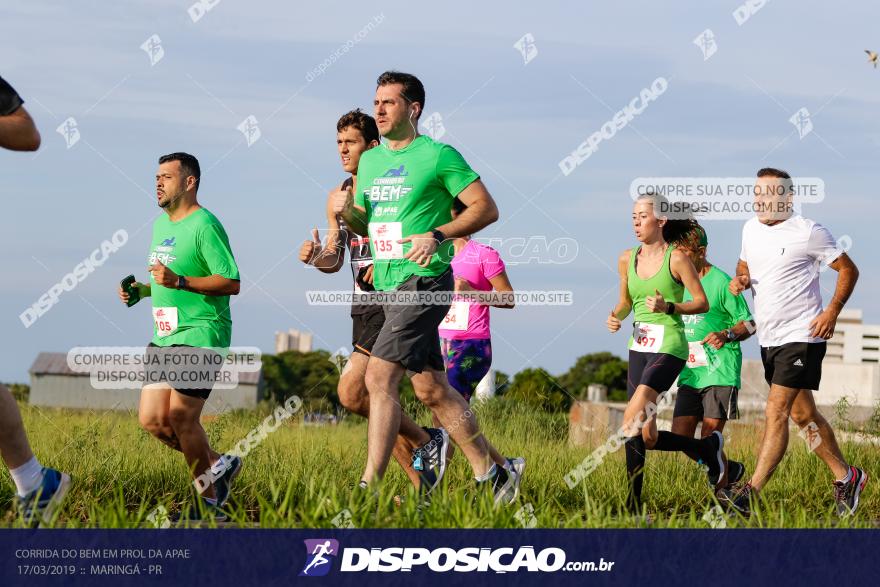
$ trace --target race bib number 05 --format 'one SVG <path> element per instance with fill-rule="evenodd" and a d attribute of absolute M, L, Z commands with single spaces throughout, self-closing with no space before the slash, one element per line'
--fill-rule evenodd
<path fill-rule="evenodd" d="M 634 326 L 632 341 L 629 349 L 637 352 L 658 353 L 662 345 L 665 331 L 663 325 L 651 324 L 636 322 Z"/>
<path fill-rule="evenodd" d="M 371 222 L 369 225 L 370 238 L 374 246 L 375 253 L 374 257 L 377 259 L 399 259 L 403 258 L 403 244 L 398 242 L 402 237 L 402 222 Z"/>
<path fill-rule="evenodd" d="M 454 301 L 451 306 L 440 327 L 447 330 L 466 331 L 469 323 L 469 309 L 470 305 L 468 302 Z"/>
<path fill-rule="evenodd" d="M 707 355 L 704 347 L 701 342 L 689 342 L 688 358 L 685 366 L 689 368 L 694 368 L 708 366 Z"/>
<path fill-rule="evenodd" d="M 166 336 L 174 332 L 178 326 L 178 311 L 176 307 L 159 307 L 153 309 L 153 315 L 157 336 L 162 337 Z"/>

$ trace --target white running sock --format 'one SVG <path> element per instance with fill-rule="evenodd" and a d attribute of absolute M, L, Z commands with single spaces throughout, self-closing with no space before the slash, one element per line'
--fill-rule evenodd
<path fill-rule="evenodd" d="M 43 468 L 36 458 L 32 457 L 28 462 L 14 469 L 10 469 L 10 474 L 16 486 L 19 496 L 23 497 L 39 487 L 43 480 Z"/>
<path fill-rule="evenodd" d="M 496 464 L 493 463 L 491 467 L 485 474 L 481 476 L 475 477 L 475 479 L 478 483 L 482 482 L 487 481 L 493 478 L 497 474 Z"/>
<path fill-rule="evenodd" d="M 839 482 L 844 484 L 848 483 L 851 480 L 852 476 L 852 468 L 848 466 L 847 469 L 847 473 L 844 478 L 840 479 Z"/>

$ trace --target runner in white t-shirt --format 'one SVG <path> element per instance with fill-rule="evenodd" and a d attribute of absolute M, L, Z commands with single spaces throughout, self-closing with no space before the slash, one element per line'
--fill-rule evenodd
<path fill-rule="evenodd" d="M 790 174 L 777 169 L 765 168 L 758 171 L 755 192 L 756 217 L 748 221 L 743 228 L 742 247 L 735 277 L 730 281 L 730 291 L 737 296 L 750 287 L 754 296 L 755 318 L 766 380 L 770 386 L 766 409 L 766 427 L 753 477 L 743 487 L 719 491 L 719 498 L 747 517 L 750 512 L 750 501 L 764 486 L 783 458 L 788 442 L 788 417 L 810 435 L 810 444 L 834 475 L 835 498 L 838 515 L 849 516 L 858 508 L 859 496 L 869 476 L 862 470 L 846 463 L 839 448 L 832 428 L 816 408 L 812 390 L 818 389 L 821 377 L 821 365 L 826 349 L 826 340 L 833 336 L 837 317 L 854 289 L 859 271 L 846 253 L 840 250 L 828 229 L 792 212 L 793 188 Z M 819 283 L 820 268 L 824 264 L 838 272 L 837 283 L 831 302 L 823 309 Z"/>

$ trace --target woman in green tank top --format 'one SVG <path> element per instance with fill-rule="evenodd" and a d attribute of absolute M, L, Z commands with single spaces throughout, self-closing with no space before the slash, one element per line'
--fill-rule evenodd
<path fill-rule="evenodd" d="M 641 513 L 641 488 L 646 449 L 695 453 L 709 468 L 710 482 L 716 483 L 722 478 L 725 466 L 721 450 L 724 438 L 718 433 L 701 440 L 656 430 L 657 398 L 671 387 L 686 362 L 688 347 L 681 314 L 702 314 L 710 308 L 694 265 L 687 256 L 670 245 L 681 232 L 689 230 L 693 223 L 691 219 L 671 219 L 667 215 L 672 208 L 665 197 L 653 195 L 640 197 L 634 204 L 632 218 L 634 232 L 641 245 L 621 252 L 618 261 L 620 284 L 619 301 L 605 322 L 610 332 L 618 332 L 622 321 L 634 310 L 633 332 L 629 342 L 628 391 L 629 398 L 621 431 L 625 437 L 626 459 L 630 485 L 627 504 L 631 511 Z M 685 286 L 692 295 L 692 301 L 682 302 Z"/>

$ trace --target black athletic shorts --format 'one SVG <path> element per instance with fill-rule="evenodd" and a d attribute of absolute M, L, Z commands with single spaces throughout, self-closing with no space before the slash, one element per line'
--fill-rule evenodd
<path fill-rule="evenodd" d="M 709 386 L 697 389 L 686 385 L 680 385 L 678 389 L 673 413 L 673 417 L 686 416 L 724 420 L 731 420 L 739 418 L 737 399 L 738 399 L 738 388 L 734 386 Z"/>
<path fill-rule="evenodd" d="M 686 364 L 685 360 L 666 353 L 647 353 L 630 350 L 629 355 L 627 388 L 628 398 L 632 398 L 638 385 L 647 385 L 659 393 L 664 393 L 671 387 Z"/>
<path fill-rule="evenodd" d="M 826 352 L 826 342 L 817 343 L 795 342 L 773 347 L 761 347 L 761 354 L 767 383 L 798 389 L 818 390 L 821 378 L 821 372 L 822 362 Z"/>
<path fill-rule="evenodd" d="M 224 358 L 217 352 L 211 349 L 181 345 L 160 346 L 150 343 L 146 350 L 144 371 L 145 377 L 144 385 L 165 383 L 180 394 L 203 399 L 208 399 L 218 375 L 222 369 Z"/>
<path fill-rule="evenodd" d="M 421 373 L 426 367 L 438 371 L 443 371 L 444 367 L 440 347 L 438 328 L 449 309 L 449 304 L 414 305 L 406 304 L 388 304 L 384 306 L 385 322 L 373 347 L 372 356 L 388 361 L 398 363 L 410 372 Z M 439 276 L 431 277 L 414 275 L 396 289 L 401 292 L 452 292 L 454 283 L 451 269 Z"/>
<path fill-rule="evenodd" d="M 353 327 L 352 340 L 353 351 L 361 353 L 370 357 L 374 345 L 378 337 L 380 331 L 385 321 L 384 309 L 381 305 L 369 306 L 365 312 L 351 315 Z"/>

